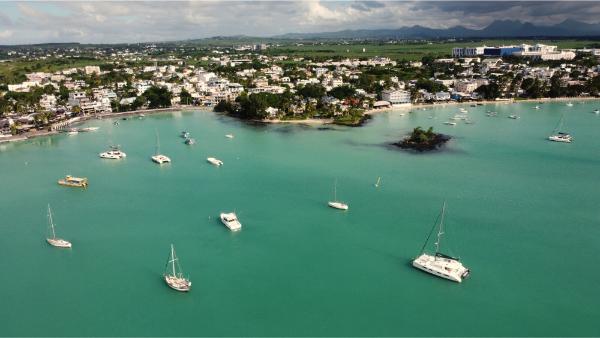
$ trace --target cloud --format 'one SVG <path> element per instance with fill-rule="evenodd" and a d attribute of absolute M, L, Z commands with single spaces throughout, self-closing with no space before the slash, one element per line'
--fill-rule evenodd
<path fill-rule="evenodd" d="M 269 36 L 292 32 L 316 32 L 355 29 L 395 28 L 403 26 L 420 25 L 435 28 L 443 28 L 460 25 L 470 28 L 481 28 L 498 19 L 508 19 L 526 21 L 538 24 L 554 24 L 570 18 L 588 22 L 596 22 L 600 16 L 600 2 L 562 1 L 527 1 L 523 2 L 507 1 L 347 1 L 300 0 L 296 1 L 153 1 L 145 2 L 138 1 L 28 2 L 2 2 L 0 9 L 0 44 L 9 44 L 76 41 L 84 43 L 113 43 L 179 40 L 224 35 L 234 35 Z"/>

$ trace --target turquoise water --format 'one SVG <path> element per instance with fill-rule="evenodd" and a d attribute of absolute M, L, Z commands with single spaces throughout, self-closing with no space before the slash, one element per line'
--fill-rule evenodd
<path fill-rule="evenodd" d="M 204 112 L 166 113 L 112 124 L 112 120 L 89 121 L 86 126 L 100 126 L 100 131 L 71 136 L 61 135 L 0 146 L 0 172 L 2 179 L 0 237 L 0 335 L 52 336 L 273 335 L 314 336 L 481 335 L 600 336 L 598 300 L 600 241 L 600 116 L 590 113 L 600 105 L 596 100 L 567 107 L 563 103 L 545 104 L 538 111 L 530 104 L 467 107 L 474 124 L 442 125 L 458 108 L 442 107 L 400 116 L 397 112 L 379 114 L 363 128 L 335 127 L 329 130 L 297 125 L 250 126 L 230 118 Z M 473 274 L 460 285 L 416 271 L 409 263 L 418 252 L 445 199 L 448 205 L 444 251 L 459 256 Z M 431 126 L 454 137 L 443 152 L 424 154 L 407 153 L 388 146 L 416 126 Z M 170 243 L 174 244 L 186 275 L 194 282 L 191 293 L 171 291 L 161 279 Z M 73 250 L 58 250 L 46 244 L 46 203 L 52 204 L 58 234 L 73 242 Z M 564 112 L 566 129 L 575 136 L 572 145 L 545 141 Z M 230 233 L 218 220 L 219 212 L 235 210 L 244 226 L 240 233 Z M 67 174 L 90 178 L 88 190 L 60 187 L 55 181 Z M 123 161 L 100 160 L 97 155 L 113 143 L 118 143 L 129 156 Z M 155 146 L 155 129 L 160 133 L 161 152 L 171 157 L 173 164 L 160 166 L 149 161 Z M 326 207 L 336 178 L 339 198 L 350 205 L 346 213 Z M 181 130 L 189 130 L 198 143 L 187 147 L 179 136 Z M 208 155 L 225 161 L 220 169 L 206 163 Z M 499 111 L 499 117 L 485 117 L 486 110 Z M 505 118 L 513 112 L 522 116 L 517 120 Z M 382 183 L 378 189 L 373 186 L 379 175 Z"/>

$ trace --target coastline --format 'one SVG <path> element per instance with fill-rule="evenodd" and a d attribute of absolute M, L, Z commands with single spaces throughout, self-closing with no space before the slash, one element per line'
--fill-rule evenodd
<path fill-rule="evenodd" d="M 68 129 L 68 127 L 80 125 L 85 122 L 96 119 L 115 118 L 129 116 L 138 116 L 142 114 L 152 114 L 169 112 L 184 111 L 196 110 L 208 112 L 212 110 L 202 109 L 206 107 L 188 106 L 176 106 L 178 107 L 161 108 L 144 110 L 140 110 L 121 112 L 116 112 L 104 114 L 83 116 L 78 120 L 74 122 L 64 129 Z M 0 138 L 0 144 L 5 143 L 24 141 L 35 138 L 40 137 L 56 135 L 63 132 L 60 130 L 53 130 L 49 131 L 46 127 L 46 129 L 32 131 L 8 137 Z"/>
<path fill-rule="evenodd" d="M 420 103 L 403 106 L 390 107 L 378 109 L 368 109 L 363 114 L 372 116 L 378 113 L 392 112 L 395 111 L 405 112 L 414 109 L 418 110 L 426 108 L 454 106 L 462 106 L 474 104 L 487 105 L 509 104 L 533 102 L 546 103 L 576 101 L 600 101 L 600 97 L 561 97 L 557 98 L 521 99 L 470 101 L 472 102 L 454 102 L 432 103 Z M 213 112 L 212 108 L 196 106 L 175 106 L 177 107 L 162 108 L 121 112 L 116 112 L 98 115 L 91 115 L 82 117 L 71 125 L 75 126 L 94 119 L 115 118 L 129 116 L 138 116 L 142 114 L 152 114 L 170 112 L 196 110 L 206 112 Z M 318 119 L 312 118 L 310 119 L 287 120 L 275 119 L 252 120 L 250 122 L 270 124 L 293 124 L 318 125 L 334 124 L 334 119 Z M 5 143 L 24 141 L 38 137 L 51 136 L 62 132 L 58 130 L 49 131 L 45 129 L 43 130 L 38 130 L 8 137 L 0 138 L 0 144 Z"/>

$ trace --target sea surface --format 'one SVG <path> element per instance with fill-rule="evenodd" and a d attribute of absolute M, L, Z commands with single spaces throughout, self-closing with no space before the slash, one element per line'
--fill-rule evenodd
<path fill-rule="evenodd" d="M 143 118 L 91 120 L 84 125 L 101 127 L 97 132 L 53 136 L 0 146 L 0 336 L 402 336 L 600 336 L 600 116 L 592 113 L 600 101 L 585 101 L 568 108 L 564 103 L 547 103 L 534 110 L 535 103 L 465 106 L 474 125 L 459 121 L 455 127 L 442 124 L 458 112 L 458 106 L 412 109 L 412 113 L 381 113 L 362 128 L 291 125 L 250 125 L 229 117 L 201 111 L 154 114 Z M 459 256 L 472 275 L 459 285 L 411 268 L 410 260 L 418 254 L 445 200 L 447 204 L 446 231 L 441 244 L 443 252 Z M 389 146 L 417 126 L 430 127 L 454 137 L 441 152 L 416 154 Z M 190 293 L 180 293 L 168 288 L 162 278 L 171 242 L 175 247 L 185 274 L 194 282 Z M 56 249 L 44 242 L 49 232 L 46 214 L 50 202 L 58 235 L 73 242 L 73 249 Z M 244 229 L 232 234 L 217 218 L 223 211 L 236 211 Z M 571 145 L 546 140 L 564 114 L 564 129 L 575 137 Z M 89 178 L 88 190 L 59 186 L 56 181 L 67 174 Z M 101 160 L 97 154 L 118 143 L 129 156 L 121 161 Z M 151 162 L 158 132 L 161 152 L 174 162 L 160 166 Z M 337 197 L 351 206 L 346 212 L 327 207 L 337 180 Z M 192 146 L 185 145 L 179 134 L 186 129 L 198 142 Z M 223 160 L 223 167 L 214 167 L 205 161 L 209 155 Z M 487 110 L 498 111 L 498 117 L 486 117 Z M 518 113 L 520 120 L 506 118 Z M 433 239 L 426 248 L 433 250 Z"/>

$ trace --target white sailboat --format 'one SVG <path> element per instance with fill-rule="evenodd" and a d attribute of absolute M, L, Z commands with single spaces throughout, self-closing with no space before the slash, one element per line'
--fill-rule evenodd
<path fill-rule="evenodd" d="M 64 248 L 70 248 L 73 246 L 72 245 L 69 241 L 59 238 L 56 237 L 55 228 L 53 222 L 51 209 L 49 203 L 48 206 L 48 219 L 52 232 L 52 238 L 47 238 L 47 242 L 51 245 L 55 247 Z"/>
<path fill-rule="evenodd" d="M 342 202 L 337 200 L 337 179 L 334 183 L 334 197 L 333 201 L 329 201 L 328 204 L 331 207 L 337 209 L 344 210 L 348 210 L 348 205 Z"/>
<path fill-rule="evenodd" d="M 432 255 L 425 253 L 425 248 L 431 235 L 437 224 L 437 219 L 422 248 L 421 253 L 418 257 L 413 260 L 412 265 L 416 268 L 436 276 L 460 283 L 464 277 L 465 279 L 471 271 L 462 265 L 458 258 L 451 257 L 440 252 L 440 247 L 442 236 L 444 233 L 443 227 L 446 205 L 445 201 L 442 208 L 442 209 L 437 236 L 437 240 L 435 243 L 435 254 Z"/>
<path fill-rule="evenodd" d="M 165 155 L 160 154 L 160 149 L 158 132 L 156 130 L 156 148 L 155 155 L 150 158 L 157 164 L 170 163 L 171 159 Z"/>
<path fill-rule="evenodd" d="M 378 188 L 380 184 L 381 178 L 382 177 L 378 177 L 376 183 L 373 185 L 377 188 Z"/>
<path fill-rule="evenodd" d="M 173 244 L 171 244 L 171 249 L 169 257 L 165 268 L 164 279 L 168 286 L 175 290 L 179 291 L 184 292 L 190 291 L 192 283 L 189 279 L 184 278 L 182 270 L 177 257 L 175 251 Z"/>
<path fill-rule="evenodd" d="M 556 142 L 569 143 L 573 142 L 572 141 L 572 137 L 570 134 L 562 132 L 561 130 L 563 125 L 564 119 L 564 113 L 561 117 L 557 126 L 554 130 L 554 132 L 550 137 L 549 135 L 548 140 Z"/>

